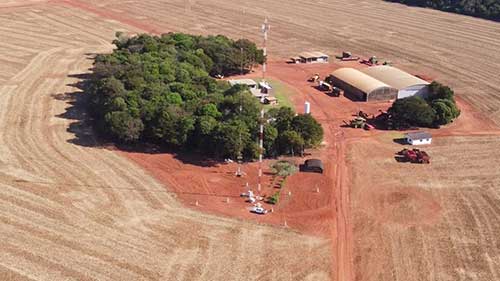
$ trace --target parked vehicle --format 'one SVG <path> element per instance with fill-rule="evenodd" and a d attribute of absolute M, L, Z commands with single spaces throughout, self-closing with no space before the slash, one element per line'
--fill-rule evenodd
<path fill-rule="evenodd" d="M 299 170 L 303 172 L 308 172 L 323 173 L 323 169 L 324 170 L 322 161 L 318 159 L 309 159 L 299 166 Z"/>

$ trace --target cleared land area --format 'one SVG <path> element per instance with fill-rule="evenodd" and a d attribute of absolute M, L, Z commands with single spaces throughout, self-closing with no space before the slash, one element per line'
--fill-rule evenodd
<path fill-rule="evenodd" d="M 271 19 L 270 55 L 277 60 L 305 50 L 320 50 L 330 54 L 346 49 L 362 55 L 376 55 L 412 72 L 426 73 L 454 87 L 458 94 L 483 113 L 500 124 L 500 52 L 500 24 L 488 21 L 372 0 L 364 1 L 260 1 L 256 3 L 241 0 L 229 1 L 89 0 L 9 1 L 0 4 L 0 159 L 0 279 L 25 280 L 317 280 L 391 280 L 499 280 L 498 225 L 498 178 L 496 165 L 498 141 L 491 137 L 458 137 L 437 139 L 436 146 L 429 149 L 434 162 L 428 167 L 399 167 L 391 156 L 399 147 L 388 139 L 370 140 L 384 134 L 340 129 L 341 120 L 359 106 L 343 98 L 334 102 L 325 95 L 318 95 L 304 79 L 317 69 L 301 68 L 281 80 L 302 93 L 291 98 L 299 107 L 306 98 L 312 102 L 313 113 L 323 122 L 329 143 L 322 157 L 339 161 L 326 174 L 336 176 L 331 199 L 336 199 L 336 221 L 333 225 L 333 258 L 331 241 L 298 234 L 288 230 L 202 214 L 182 207 L 157 180 L 117 153 L 97 147 L 78 102 L 81 96 L 76 84 L 89 67 L 91 54 L 110 51 L 114 31 L 155 32 L 180 31 L 205 34 L 219 33 L 235 37 L 247 37 L 259 43 L 259 27 L 266 15 Z M 464 121 L 482 118 L 469 109 L 464 117 L 440 134 L 453 134 L 458 126 L 460 135 L 489 133 Z M 342 158 L 350 139 L 360 139 L 348 156 L 354 172 L 352 181 Z M 367 180 L 388 183 L 388 190 L 375 190 Z M 363 109 L 376 114 L 379 105 L 364 105 Z M 280 79 L 280 68 L 269 75 Z M 369 163 L 371 156 L 384 170 Z M 471 161 L 459 160 L 470 153 Z M 425 171 L 436 177 L 427 180 Z"/>
<path fill-rule="evenodd" d="M 331 246 L 328 240 L 299 234 L 288 230 L 207 215 L 184 208 L 154 179 L 137 166 L 115 152 L 97 147 L 87 125 L 83 122 L 85 115 L 78 102 L 81 96 L 76 84 L 91 65 L 90 54 L 110 51 L 109 42 L 116 30 L 131 28 L 67 6 L 41 4 L 34 6 L 0 10 L 0 36 L 2 75 L 0 85 L 0 274 L 0 280 L 297 280 L 326 280 L 330 278 Z"/>
<path fill-rule="evenodd" d="M 445 137 L 435 138 L 433 145 L 424 149 L 432 156 L 431 165 L 424 165 L 395 162 L 394 153 L 402 149 L 401 145 L 394 143 L 386 137 L 363 142 L 353 142 L 347 158 L 352 165 L 351 209 L 354 231 L 354 264 L 358 280 L 498 280 L 500 276 L 500 189 L 500 171 L 497 166 L 500 153 L 497 148 L 500 144 L 498 137 Z"/>

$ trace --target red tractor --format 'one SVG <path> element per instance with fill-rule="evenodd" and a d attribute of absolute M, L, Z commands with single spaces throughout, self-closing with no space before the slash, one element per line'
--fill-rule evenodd
<path fill-rule="evenodd" d="M 430 162 L 430 156 L 424 151 L 418 149 L 414 149 L 410 150 L 405 148 L 401 151 L 396 154 L 398 154 L 397 159 L 400 162 L 408 162 L 412 163 L 429 164 Z"/>

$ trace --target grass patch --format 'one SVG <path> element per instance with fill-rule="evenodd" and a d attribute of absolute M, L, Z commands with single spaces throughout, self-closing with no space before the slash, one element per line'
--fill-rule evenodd
<path fill-rule="evenodd" d="M 273 95 L 278 99 L 278 103 L 277 107 L 289 107 L 294 108 L 294 106 L 290 98 L 292 96 L 295 94 L 295 91 L 289 88 L 288 86 L 281 82 L 277 80 L 271 79 L 266 79 L 266 80 L 273 88 Z M 274 107 L 270 105 L 263 105 L 266 110 Z M 258 81 L 258 82 L 262 81 L 261 79 L 256 81 Z"/>
<path fill-rule="evenodd" d="M 281 191 L 278 191 L 271 196 L 267 198 L 267 203 L 270 204 L 275 205 L 279 202 L 280 192 Z"/>

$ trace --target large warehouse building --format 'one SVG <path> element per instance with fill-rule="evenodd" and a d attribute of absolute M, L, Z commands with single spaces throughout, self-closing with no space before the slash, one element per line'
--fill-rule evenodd
<path fill-rule="evenodd" d="M 396 99 L 398 95 L 398 89 L 390 86 L 358 70 L 351 68 L 342 68 L 333 72 L 327 79 L 329 83 L 344 90 L 348 94 L 359 100 L 366 101 L 383 101 Z"/>
<path fill-rule="evenodd" d="M 428 94 L 428 82 L 410 74 L 399 69 L 394 67 L 381 65 L 382 66 L 375 66 L 363 69 L 360 71 L 394 88 L 398 90 L 397 98 L 399 99 L 414 96 L 426 97 Z"/>

